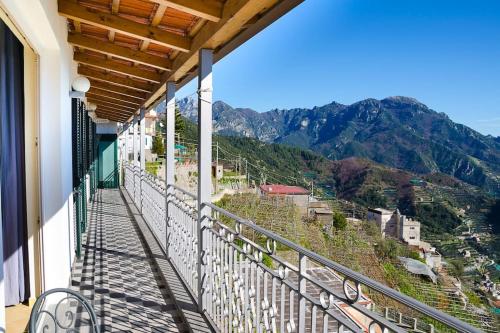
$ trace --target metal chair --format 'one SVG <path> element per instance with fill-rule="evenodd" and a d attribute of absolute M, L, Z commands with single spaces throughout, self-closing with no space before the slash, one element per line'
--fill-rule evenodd
<path fill-rule="evenodd" d="M 92 307 L 87 300 L 81 295 L 73 290 L 62 288 L 57 288 L 45 292 L 37 299 L 31 312 L 29 323 L 29 332 L 34 333 L 41 332 L 45 333 L 52 332 L 66 332 L 70 333 L 85 332 L 100 333 L 96 315 Z"/>

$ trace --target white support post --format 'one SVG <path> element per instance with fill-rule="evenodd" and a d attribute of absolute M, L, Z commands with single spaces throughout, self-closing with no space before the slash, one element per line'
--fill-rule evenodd
<path fill-rule="evenodd" d="M 134 167 L 137 166 L 138 158 L 138 115 L 134 113 L 133 126 L 133 165 Z"/>
<path fill-rule="evenodd" d="M 206 240 L 204 236 L 207 233 L 203 230 L 208 223 L 207 219 L 211 213 L 211 209 L 203 204 L 211 202 L 212 180 L 211 174 L 212 164 L 212 75 L 213 51 L 209 49 L 202 49 L 199 51 L 198 86 L 198 273 L 198 305 L 200 312 L 206 309 L 207 294 L 206 286 L 210 277 L 208 276 L 210 268 L 209 257 L 205 251 L 205 244 Z"/>
<path fill-rule="evenodd" d="M 166 116 L 165 118 L 166 124 L 165 145 L 165 184 L 166 192 L 165 196 L 166 212 L 166 254 L 167 258 L 170 258 L 169 251 L 170 234 L 169 225 L 171 212 L 169 210 L 169 204 L 172 199 L 172 195 L 174 194 L 174 190 L 171 185 L 175 185 L 175 102 L 175 88 L 176 90 L 175 82 L 167 82 L 166 89 Z"/>
<path fill-rule="evenodd" d="M 129 152 L 130 142 L 129 137 L 130 127 L 130 123 L 128 123 L 126 124 L 125 137 L 125 151 L 124 160 L 127 165 L 129 161 Z"/>
<path fill-rule="evenodd" d="M 306 294 L 306 285 L 307 281 L 305 276 L 307 275 L 307 256 L 301 253 L 299 255 L 299 296 L 298 294 L 299 302 L 299 307 L 298 328 L 298 332 L 301 333 L 305 332 L 306 324 L 305 326 L 306 316 L 306 299 L 304 295 Z"/>
<path fill-rule="evenodd" d="M 146 145 L 145 139 L 146 141 L 145 134 L 145 109 L 141 107 L 140 114 L 140 145 L 139 152 L 140 164 L 141 172 L 145 170 L 145 143 Z"/>
<path fill-rule="evenodd" d="M 145 108 L 142 107 L 140 110 L 140 114 L 139 123 L 140 127 L 139 148 L 138 150 L 139 154 L 139 172 L 140 176 L 139 189 L 139 209 L 142 214 L 142 186 L 143 178 L 145 174 Z"/>
<path fill-rule="evenodd" d="M 134 195 L 133 200 L 137 206 L 138 204 L 137 197 L 137 193 L 141 194 L 140 193 L 140 186 L 138 187 L 136 183 L 136 175 L 138 164 L 138 117 L 137 113 L 134 114 L 133 123 L 133 159 L 132 163 L 134 191 Z"/>

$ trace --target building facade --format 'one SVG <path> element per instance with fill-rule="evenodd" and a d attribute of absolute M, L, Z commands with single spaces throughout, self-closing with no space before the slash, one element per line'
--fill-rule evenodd
<path fill-rule="evenodd" d="M 375 209 L 369 209 L 367 213 L 367 219 L 376 223 L 380 230 L 382 237 L 389 237 L 398 239 L 406 243 L 411 246 L 420 246 L 420 222 L 407 217 L 399 212 L 399 210 L 393 211 L 381 208 L 377 208 Z"/>
<path fill-rule="evenodd" d="M 308 217 L 314 219 L 319 222 L 326 226 L 332 224 L 333 216 L 333 212 L 327 202 L 323 201 L 315 201 L 311 200 L 308 205 Z"/>
<path fill-rule="evenodd" d="M 289 201 L 297 206 L 301 214 L 307 214 L 307 209 L 309 204 L 310 198 L 310 192 L 304 188 L 297 186 L 292 186 L 276 184 L 274 185 L 262 185 L 259 187 L 260 195 L 272 197 L 273 196 L 282 197 Z"/>

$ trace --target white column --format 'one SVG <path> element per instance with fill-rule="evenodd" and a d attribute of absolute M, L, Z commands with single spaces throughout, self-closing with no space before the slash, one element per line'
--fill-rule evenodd
<path fill-rule="evenodd" d="M 125 145 L 124 162 L 127 163 L 129 162 L 129 152 L 130 142 L 129 137 L 130 127 L 130 123 L 126 123 L 124 134 L 125 140 Z"/>
<path fill-rule="evenodd" d="M 140 159 L 140 166 L 141 170 L 145 170 L 145 109 L 141 107 L 140 112 L 140 145 L 139 149 Z"/>
<path fill-rule="evenodd" d="M 138 115 L 134 113 L 133 124 L 133 166 L 137 166 L 138 162 Z"/>
<path fill-rule="evenodd" d="M 206 241 L 205 233 L 202 234 L 203 226 L 207 225 L 207 218 L 211 213 L 210 208 L 202 204 L 211 202 L 212 180 L 211 174 L 212 154 L 212 75 L 213 51 L 208 49 L 201 49 L 199 53 L 198 94 L 198 215 L 198 254 L 199 258 L 198 273 L 198 305 L 200 310 L 206 309 L 206 292 L 203 288 L 203 284 L 207 282 L 207 273 L 210 263 L 206 262 L 207 266 L 202 264 L 208 258 L 204 252 L 204 244 Z"/>
<path fill-rule="evenodd" d="M 167 82 L 166 91 L 166 115 L 165 119 L 166 123 L 166 131 L 164 147 L 165 145 L 165 179 L 166 197 L 165 195 L 166 203 L 166 250 L 167 258 L 169 258 L 169 243 L 170 235 L 168 226 L 170 217 L 169 208 L 169 203 L 174 192 L 173 188 L 171 187 L 175 182 L 175 104 L 175 91 L 176 87 L 174 82 Z"/>

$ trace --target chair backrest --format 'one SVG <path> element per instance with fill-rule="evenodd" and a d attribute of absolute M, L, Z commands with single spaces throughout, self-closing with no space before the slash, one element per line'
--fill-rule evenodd
<path fill-rule="evenodd" d="M 100 333 L 96 315 L 92 307 L 87 300 L 81 295 L 73 290 L 62 288 L 57 288 L 45 292 L 37 299 L 34 305 L 30 316 L 29 329 L 29 333 L 48 332 L 85 332 Z"/>

